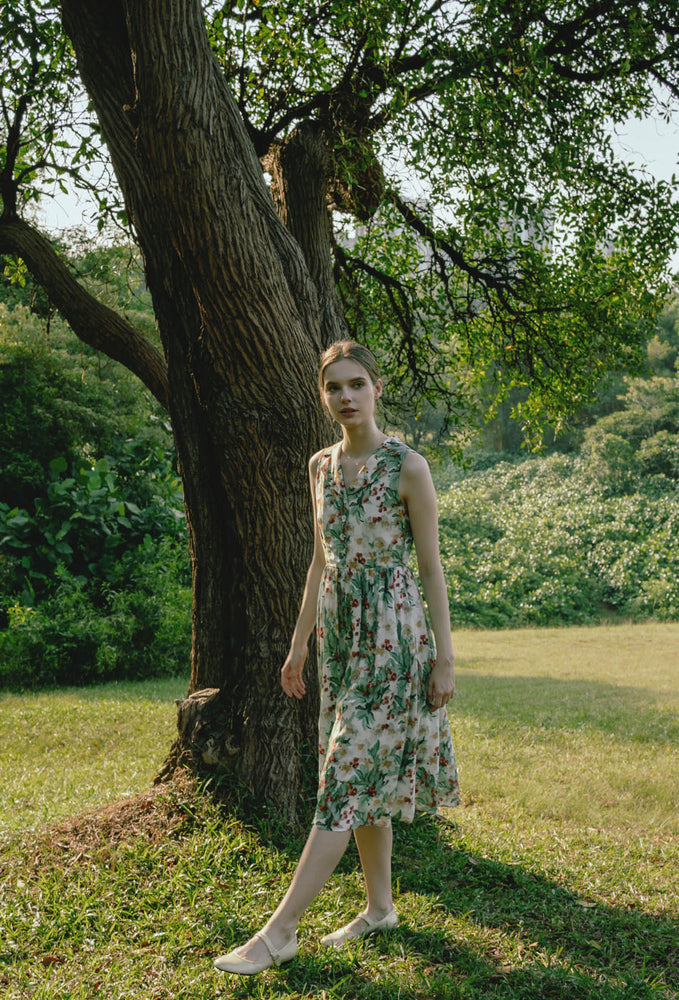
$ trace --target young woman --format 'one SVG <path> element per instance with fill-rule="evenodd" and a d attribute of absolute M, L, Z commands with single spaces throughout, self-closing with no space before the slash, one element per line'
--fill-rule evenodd
<path fill-rule="evenodd" d="M 349 940 L 398 924 L 391 888 L 392 817 L 411 822 L 416 809 L 435 813 L 439 805 L 459 805 L 457 774 L 446 706 L 454 691 L 454 670 L 447 595 L 438 548 L 436 497 L 427 462 L 395 437 L 385 435 L 375 423 L 375 406 L 383 387 L 373 354 L 354 341 L 338 341 L 323 354 L 319 376 L 320 392 L 331 416 L 342 428 L 342 441 L 312 456 L 309 467 L 316 526 L 314 552 L 290 650 L 281 672 L 285 694 L 300 699 L 306 694 L 303 673 L 309 637 L 316 622 L 321 687 L 319 792 L 313 826 L 287 893 L 263 929 L 243 946 L 216 960 L 215 967 L 228 973 L 251 974 L 292 959 L 297 952 L 296 929 L 301 915 L 322 889 L 354 834 L 366 885 L 367 905 L 350 923 L 320 939 L 328 947 L 343 947 Z M 407 561 L 413 541 L 436 644 L 428 629 L 422 601 Z"/>

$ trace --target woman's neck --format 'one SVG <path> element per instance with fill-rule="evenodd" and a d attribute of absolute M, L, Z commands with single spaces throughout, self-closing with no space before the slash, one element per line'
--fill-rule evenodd
<path fill-rule="evenodd" d="M 372 426 L 356 428 L 343 428 L 342 453 L 350 457 L 364 457 L 369 455 L 385 440 L 386 436 L 373 422 Z"/>

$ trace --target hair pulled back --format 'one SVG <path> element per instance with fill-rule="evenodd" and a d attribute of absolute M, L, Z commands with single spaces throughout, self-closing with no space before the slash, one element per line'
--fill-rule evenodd
<path fill-rule="evenodd" d="M 342 359 L 348 359 L 355 362 L 365 369 L 374 384 L 380 377 L 379 366 L 372 352 L 366 347 L 353 340 L 340 340 L 331 344 L 321 355 L 319 373 L 319 389 L 323 393 L 325 369 L 331 364 Z"/>

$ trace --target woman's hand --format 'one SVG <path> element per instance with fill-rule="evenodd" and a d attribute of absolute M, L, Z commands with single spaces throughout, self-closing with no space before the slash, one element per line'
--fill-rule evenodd
<path fill-rule="evenodd" d="M 450 659 L 437 660 L 433 668 L 429 679 L 427 696 L 429 705 L 432 711 L 436 711 L 447 704 L 454 695 L 455 689 L 455 679 L 453 661 L 451 657 Z"/>
<path fill-rule="evenodd" d="M 301 699 L 307 691 L 302 676 L 303 668 L 308 652 L 308 648 L 306 645 L 300 649 L 291 648 L 281 671 L 281 684 L 285 694 L 289 697 L 294 697 Z"/>

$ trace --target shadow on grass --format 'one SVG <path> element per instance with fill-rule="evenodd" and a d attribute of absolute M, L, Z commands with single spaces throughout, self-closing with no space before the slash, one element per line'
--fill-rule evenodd
<path fill-rule="evenodd" d="M 679 741 L 679 713 L 658 708 L 658 691 L 576 678 L 569 680 L 527 675 L 504 677 L 466 673 L 459 679 L 459 709 L 463 714 L 482 719 L 492 719 L 494 723 L 505 721 L 527 725 L 532 728 L 555 727 L 571 730 L 585 727 L 634 739 L 644 743 L 675 743 Z"/>
<path fill-rule="evenodd" d="M 557 883 L 517 865 L 507 865 L 456 847 L 454 827 L 444 821 L 420 818 L 411 827 L 398 827 L 395 840 L 394 871 L 400 883 L 401 923 L 394 931 L 372 938 L 345 952 L 326 952 L 303 941 L 298 960 L 278 972 L 278 996 L 328 997 L 337 1000 L 424 1000 L 552 1000 L 671 1000 L 679 987 L 679 925 L 671 920 L 622 907 L 589 903 Z M 448 933 L 435 926 L 423 928 L 409 915 L 403 896 L 425 897 L 425 904 L 435 903 L 435 914 L 451 919 L 458 929 Z M 237 980 L 228 994 L 236 998 L 256 995 L 253 982 Z M 343 866 L 356 866 L 356 859 L 349 857 Z M 292 848 L 281 848 L 295 860 Z"/>

